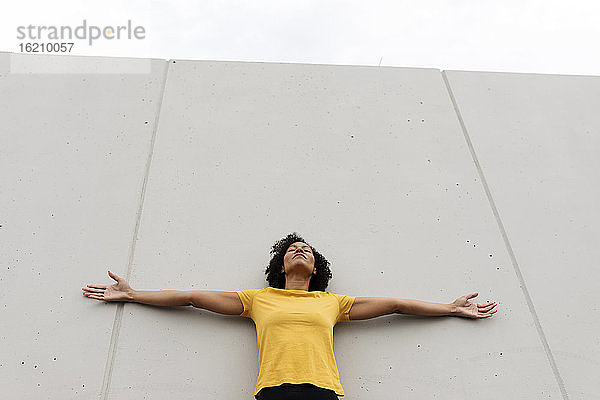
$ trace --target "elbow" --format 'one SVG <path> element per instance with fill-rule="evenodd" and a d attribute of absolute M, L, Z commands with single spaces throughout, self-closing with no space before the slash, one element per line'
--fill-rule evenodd
<path fill-rule="evenodd" d="M 405 308 L 405 302 L 401 299 L 397 299 L 395 306 L 394 313 L 399 314 L 404 314 Z"/>

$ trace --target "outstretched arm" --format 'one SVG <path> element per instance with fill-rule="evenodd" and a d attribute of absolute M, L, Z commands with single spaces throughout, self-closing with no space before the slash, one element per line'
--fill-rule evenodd
<path fill-rule="evenodd" d="M 462 316 L 472 318 L 481 318 L 490 317 L 498 310 L 492 310 L 497 304 L 492 302 L 482 304 L 469 302 L 468 299 L 476 297 L 477 293 L 462 296 L 450 304 L 432 303 L 419 300 L 409 299 L 402 299 L 379 297 L 356 297 L 353 305 L 349 313 L 349 320 L 361 320 L 373 318 L 394 313 L 427 316 Z"/>
<path fill-rule="evenodd" d="M 111 285 L 93 284 L 82 288 L 84 296 L 92 299 L 103 300 L 109 302 L 121 301 L 128 302 L 135 302 L 159 306 L 185 306 L 190 305 L 190 293 L 194 292 L 172 290 L 150 291 L 139 291 L 132 289 L 125 279 L 113 273 L 109 270 L 108 275 L 118 283 Z"/>
<path fill-rule="evenodd" d="M 95 284 L 82 288 L 84 296 L 92 299 L 103 300 L 108 302 L 117 301 L 134 302 L 159 306 L 192 306 L 212 311 L 217 313 L 229 315 L 239 315 L 243 312 L 244 308 L 240 298 L 236 292 L 212 291 L 183 291 L 175 290 L 141 291 L 132 289 L 125 279 L 108 271 L 109 276 L 118 283 L 111 285 L 103 285 Z"/>

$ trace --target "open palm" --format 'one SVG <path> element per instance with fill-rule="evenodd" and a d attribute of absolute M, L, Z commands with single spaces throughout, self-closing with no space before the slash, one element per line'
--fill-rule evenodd
<path fill-rule="evenodd" d="M 118 282 L 112 285 L 100 285 L 96 284 L 92 285 L 88 285 L 84 288 L 82 288 L 84 296 L 95 299 L 109 301 L 126 301 L 130 300 L 130 292 L 132 289 L 126 281 L 126 280 L 114 274 L 110 271 L 108 271 L 109 276 Z"/>
<path fill-rule="evenodd" d="M 473 303 L 468 300 L 477 296 L 478 294 L 477 292 L 462 296 L 455 300 L 452 304 L 457 307 L 457 311 L 456 315 L 471 318 L 485 318 L 490 317 L 497 312 L 497 309 L 492 309 L 498 304 L 494 302 L 482 303 Z"/>

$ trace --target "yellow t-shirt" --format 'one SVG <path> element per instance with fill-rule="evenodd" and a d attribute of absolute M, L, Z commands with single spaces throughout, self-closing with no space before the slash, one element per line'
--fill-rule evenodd
<path fill-rule="evenodd" d="M 254 395 L 255 397 L 263 387 L 277 386 L 283 383 L 309 383 L 324 388 L 333 390 L 337 395 L 344 396 L 333 351 L 333 327 L 337 322 L 349 320 L 349 312 L 354 302 L 355 297 L 319 291 L 290 290 L 268 287 L 261 289 L 253 289 L 237 291 L 244 307 L 241 316 L 250 318 L 255 322 L 257 334 L 259 363 L 259 373 Z"/>

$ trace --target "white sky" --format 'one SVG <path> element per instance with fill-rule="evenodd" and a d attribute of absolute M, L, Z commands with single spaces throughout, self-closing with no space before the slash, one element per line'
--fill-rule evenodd
<path fill-rule="evenodd" d="M 76 40 L 71 54 L 174 59 L 215 60 L 360 65 L 415 67 L 477 71 L 522 72 L 579 75 L 600 75 L 600 2 L 596 0 L 568 1 L 487 0 L 343 1 L 260 1 L 161 1 L 151 0 L 115 1 L 8 1 L 0 14 L 0 51 L 21 53 L 19 44 L 33 41 L 17 39 L 17 26 L 81 26 L 83 22 L 100 27 L 124 25 L 130 20 L 133 26 L 143 26 L 146 33 L 144 40 L 115 40 L 97 39 L 91 47 L 86 40 Z"/>

